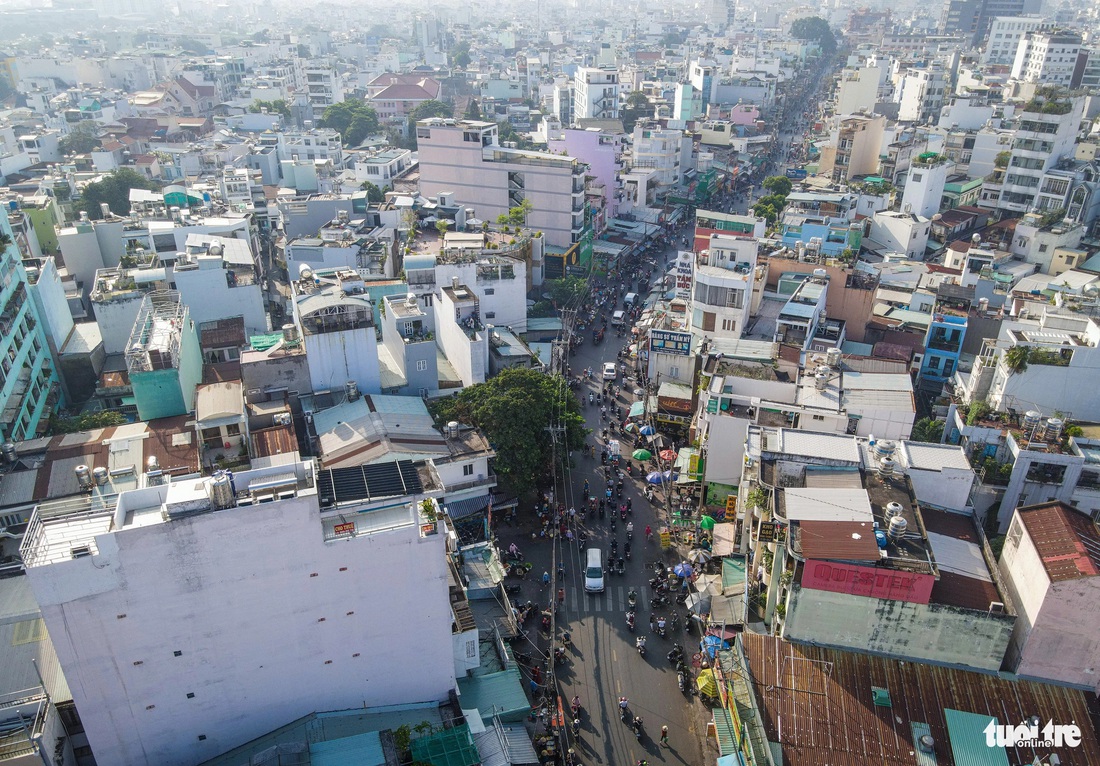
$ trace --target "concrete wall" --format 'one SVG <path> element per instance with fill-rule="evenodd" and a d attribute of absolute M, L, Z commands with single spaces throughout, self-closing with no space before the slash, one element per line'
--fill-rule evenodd
<path fill-rule="evenodd" d="M 825 268 L 828 272 L 830 279 L 826 300 L 826 310 L 828 318 L 846 321 L 845 333 L 848 340 L 863 342 L 866 334 L 866 325 L 872 315 L 875 291 L 845 287 L 847 274 L 844 269 L 836 267 L 776 258 L 768 261 L 768 289 L 774 291 L 782 273 L 791 272 L 811 274 L 818 268 Z"/>
<path fill-rule="evenodd" d="M 96 271 L 105 267 L 104 258 L 95 232 L 89 228 L 86 232 L 71 228 L 62 230 L 59 235 L 59 248 L 67 270 L 83 287 L 85 291 L 90 291 L 94 281 Z"/>
<path fill-rule="evenodd" d="M 364 329 L 308 335 L 303 338 L 307 353 L 311 382 L 314 391 L 329 390 L 342 390 L 347 381 L 356 380 L 362 393 L 380 393 L 380 376 L 377 351 L 377 341 L 374 327 Z"/>
<path fill-rule="evenodd" d="M 962 510 L 968 507 L 970 491 L 974 481 L 974 472 L 945 467 L 938 471 L 906 469 L 918 501 L 954 510 Z"/>
<path fill-rule="evenodd" d="M 130 377 L 140 419 L 145 420 L 175 416 L 188 412 L 192 405 L 184 399 L 179 377 L 179 371 L 175 369 L 165 369 L 139 372 Z"/>
<path fill-rule="evenodd" d="M 199 257 L 197 269 L 175 269 L 173 273 L 174 281 L 183 301 L 189 308 L 192 319 L 198 324 L 236 316 L 243 316 L 246 333 L 250 334 L 267 332 L 268 324 L 259 283 L 229 287 L 226 272 L 222 267 L 222 259 L 218 257 Z"/>
<path fill-rule="evenodd" d="M 925 605 L 908 602 L 877 599 L 805 588 L 792 583 L 782 636 L 787 640 L 906 659 L 947 665 L 994 673 L 1000 669 L 1016 617 L 1003 614 L 988 614 L 932 603 Z"/>
<path fill-rule="evenodd" d="M 124 352 L 144 298 L 143 293 L 134 294 L 105 301 L 96 301 L 92 303 L 95 320 L 99 326 L 106 354 L 119 354 Z"/>
<path fill-rule="evenodd" d="M 1100 594 L 1100 577 L 1093 576 L 1052 584 L 1023 647 L 1023 653 L 1016 670 L 1019 676 L 1087 688 L 1094 692 L 1100 691 L 1100 612 L 1096 608 Z"/>
<path fill-rule="evenodd" d="M 454 680 L 443 534 L 420 539 L 416 526 L 325 543 L 315 496 L 129 529 L 99 538 L 100 555 L 39 567 L 28 573 L 99 763 L 183 766 L 198 763 L 317 710 L 437 701 L 446 698 Z M 417 604 L 398 619 L 391 618 L 394 603 Z M 391 577 L 400 570 L 416 576 Z"/>

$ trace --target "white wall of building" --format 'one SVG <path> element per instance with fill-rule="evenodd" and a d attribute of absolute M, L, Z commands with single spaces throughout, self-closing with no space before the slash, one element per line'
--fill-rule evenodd
<path fill-rule="evenodd" d="M 376 334 L 373 326 L 360 329 L 314 334 L 306 334 L 303 339 L 306 350 L 311 382 L 314 391 L 330 390 L 338 391 L 343 389 L 347 381 L 355 380 L 362 393 L 380 393 L 381 386 Z"/>
<path fill-rule="evenodd" d="M 264 309 L 260 285 L 257 283 L 228 287 L 227 272 L 223 267 L 223 259 L 219 256 L 202 255 L 195 258 L 198 268 L 174 269 L 173 278 L 184 303 L 189 307 L 191 317 L 197 324 L 237 316 L 243 316 L 246 333 L 250 334 L 266 332 L 268 328 L 267 316 Z"/>
<path fill-rule="evenodd" d="M 324 710 L 442 700 L 455 685 L 453 661 L 448 651 L 424 650 L 450 646 L 452 613 L 449 606 L 443 534 L 421 538 L 417 526 L 324 542 L 316 495 L 123 529 L 97 537 L 99 555 L 30 568 L 28 575 L 99 763 L 186 766 L 203 761 L 307 714 Z M 394 613 L 393 604 L 416 604 L 416 608 Z"/>

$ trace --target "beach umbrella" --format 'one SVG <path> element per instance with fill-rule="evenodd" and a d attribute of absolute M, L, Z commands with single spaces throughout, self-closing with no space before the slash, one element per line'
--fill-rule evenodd
<path fill-rule="evenodd" d="M 694 549 L 688 555 L 688 560 L 696 564 L 704 564 L 712 559 L 712 554 L 707 551 L 700 549 Z"/>
<path fill-rule="evenodd" d="M 649 473 L 646 477 L 646 481 L 651 484 L 661 484 L 663 480 L 662 474 L 656 471 Z"/>
<path fill-rule="evenodd" d="M 628 432 L 632 432 L 636 429 L 636 425 L 632 422 L 627 422 L 624 426 L 624 431 Z"/>
<path fill-rule="evenodd" d="M 709 516 L 704 515 L 700 520 L 699 525 L 701 529 L 708 530 L 713 530 L 716 523 L 715 519 Z"/>
<path fill-rule="evenodd" d="M 691 576 L 693 572 L 692 566 L 686 562 L 682 562 L 674 567 L 674 572 L 677 576 L 682 578 Z"/>
<path fill-rule="evenodd" d="M 712 670 L 708 668 L 700 672 L 696 680 L 697 688 L 702 695 L 709 697 L 716 697 L 718 693 L 717 683 Z"/>
<path fill-rule="evenodd" d="M 632 455 L 633 459 L 641 461 L 648 460 L 652 457 L 652 453 L 647 450 L 643 449 L 639 449 L 634 451 Z"/>
<path fill-rule="evenodd" d="M 709 614 L 712 607 L 712 603 L 710 595 L 702 593 L 690 593 L 686 599 L 685 604 L 690 612 L 696 614 Z"/>
<path fill-rule="evenodd" d="M 676 451 L 665 449 L 667 450 L 662 450 L 659 454 L 660 458 L 665 461 L 670 461 L 676 459 L 677 455 Z"/>
<path fill-rule="evenodd" d="M 646 425 L 641 427 L 639 433 L 646 436 L 650 436 L 656 433 L 656 429 L 650 425 Z"/>

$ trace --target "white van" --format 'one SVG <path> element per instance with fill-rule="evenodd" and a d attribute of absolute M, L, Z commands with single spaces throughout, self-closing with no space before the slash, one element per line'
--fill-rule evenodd
<path fill-rule="evenodd" d="M 612 326 L 617 327 L 623 326 L 625 319 L 625 315 L 624 311 L 619 310 L 614 312 L 610 323 Z"/>
<path fill-rule="evenodd" d="M 595 593 L 601 593 L 605 590 L 604 575 L 604 571 L 602 565 L 602 553 L 601 549 L 593 547 L 588 549 L 586 555 L 586 560 L 585 581 L 584 588 L 586 592 Z"/>
<path fill-rule="evenodd" d="M 626 294 L 624 298 L 624 305 L 631 308 L 635 307 L 639 301 L 639 294 L 631 292 Z"/>

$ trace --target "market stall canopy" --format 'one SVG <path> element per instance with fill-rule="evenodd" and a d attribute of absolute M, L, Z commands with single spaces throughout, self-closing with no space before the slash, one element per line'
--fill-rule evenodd
<path fill-rule="evenodd" d="M 634 451 L 632 455 L 633 459 L 642 461 L 643 460 L 648 460 L 652 458 L 652 453 L 647 450 L 643 449 L 639 449 Z"/>
<path fill-rule="evenodd" d="M 735 537 L 736 535 L 736 525 L 732 523 L 719 523 L 714 525 L 712 533 L 713 539 L 713 543 L 712 547 L 714 555 L 721 557 L 728 556 L 734 553 L 736 549 Z"/>
<path fill-rule="evenodd" d="M 718 690 L 713 671 L 710 669 L 704 669 L 698 676 L 696 680 L 697 687 L 700 693 L 706 696 L 713 697 L 717 696 Z"/>
<path fill-rule="evenodd" d="M 634 418 L 637 417 L 641 417 L 644 415 L 645 407 L 644 402 L 638 401 L 632 404 L 630 408 L 628 417 Z"/>
<path fill-rule="evenodd" d="M 700 520 L 699 523 L 700 528 L 704 530 L 713 530 L 716 525 L 715 519 L 709 516 L 703 515 Z"/>

